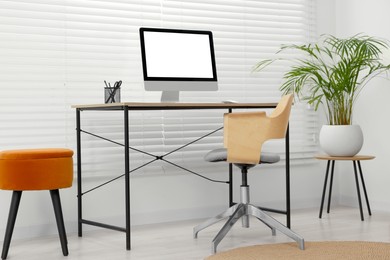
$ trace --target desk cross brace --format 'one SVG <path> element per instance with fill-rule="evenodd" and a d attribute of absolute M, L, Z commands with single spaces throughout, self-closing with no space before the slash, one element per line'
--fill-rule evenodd
<path fill-rule="evenodd" d="M 130 174 L 156 161 L 160 160 L 172 165 L 183 170 L 212 182 L 228 184 L 231 182 L 229 181 L 222 181 L 209 178 L 202 175 L 184 167 L 163 158 L 186 147 L 207 137 L 223 129 L 223 127 L 221 127 L 192 141 L 173 150 L 169 152 L 162 155 L 154 155 L 144 151 L 137 149 L 133 147 L 129 147 L 129 149 L 137 152 L 145 154 L 149 156 L 154 157 L 154 159 L 139 166 L 129 171 Z M 99 185 L 84 192 L 80 195 L 82 196 L 88 193 L 106 185 L 125 176 L 125 174 L 122 174 Z M 95 137 L 115 144 L 124 147 L 124 144 L 117 142 L 99 135 L 80 129 L 78 130 L 81 132 Z"/>

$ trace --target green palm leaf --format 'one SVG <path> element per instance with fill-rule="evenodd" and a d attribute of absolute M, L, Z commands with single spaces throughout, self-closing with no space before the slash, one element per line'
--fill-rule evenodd
<path fill-rule="evenodd" d="M 383 73 L 387 73 L 390 68 L 390 64 L 383 64 L 381 59 L 382 51 L 389 48 L 389 42 L 364 35 L 359 34 L 349 38 L 343 39 L 330 35 L 323 35 L 318 43 L 303 45 L 283 45 L 277 53 L 279 55 L 287 49 L 294 50 L 303 54 L 305 58 L 294 60 L 294 64 L 289 71 L 284 74 L 284 82 L 280 88 L 283 93 L 294 93 L 296 97 L 314 106 L 316 111 L 322 103 L 326 108 L 328 121 L 329 124 L 351 124 L 353 108 L 355 101 L 363 87 L 373 78 Z M 274 62 L 284 58 L 279 58 L 271 60 L 264 60 L 257 63 L 252 70 L 256 71 L 260 71 Z"/>

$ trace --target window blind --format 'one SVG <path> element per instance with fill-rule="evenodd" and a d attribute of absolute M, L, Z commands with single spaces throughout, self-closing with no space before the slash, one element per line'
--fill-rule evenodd
<path fill-rule="evenodd" d="M 246 1 L 236 0 L 190 1 L 148 0 L 1 0 L 0 5 L 0 70 L 2 78 L 0 101 L 0 137 L 1 149 L 64 146 L 76 150 L 75 111 L 70 108 L 72 104 L 104 103 L 104 79 L 112 84 L 119 79 L 123 81 L 121 91 L 122 101 L 159 101 L 160 92 L 144 92 L 138 30 L 140 26 L 185 29 L 208 30 L 213 31 L 219 87 L 217 92 L 180 92 L 180 99 L 184 102 L 219 102 L 226 99 L 233 99 L 239 102 L 277 102 L 281 95 L 279 88 L 288 63 L 278 63 L 259 73 L 252 73 L 252 66 L 261 59 L 271 58 L 281 44 L 306 43 L 314 36 L 313 0 L 285 0 L 281 1 L 261 0 Z M 131 145 L 151 153 L 166 153 L 221 126 L 223 111 L 146 111 L 130 113 Z M 316 113 L 297 103 L 293 109 L 290 124 L 291 158 L 300 163 L 311 157 L 317 148 L 316 140 L 317 118 Z M 108 171 L 117 172 L 123 171 L 123 148 L 92 136 L 83 135 L 83 174 L 100 175 Z M 82 126 L 86 130 L 123 143 L 122 114 L 114 112 L 82 112 Z M 222 132 L 218 132 L 170 156 L 173 161 L 187 167 L 195 164 L 202 171 L 207 171 L 208 164 L 203 163 L 203 156 L 207 151 L 222 145 Z M 132 168 L 152 160 L 147 155 L 131 151 Z M 174 168 L 164 163 L 156 163 L 147 168 L 146 172 L 175 172 Z M 284 142 L 274 142 L 266 147 L 283 155 Z"/>

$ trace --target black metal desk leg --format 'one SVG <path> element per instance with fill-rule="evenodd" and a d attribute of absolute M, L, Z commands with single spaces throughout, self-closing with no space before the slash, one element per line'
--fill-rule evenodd
<path fill-rule="evenodd" d="M 324 183 L 322 196 L 321 201 L 320 211 L 319 214 L 319 218 L 322 218 L 322 213 L 324 201 L 326 191 L 327 181 L 329 172 L 330 162 L 332 161 L 328 160 Z"/>
<path fill-rule="evenodd" d="M 358 197 L 359 206 L 360 210 L 361 220 L 364 221 L 364 217 L 363 215 L 361 199 L 360 192 L 358 177 L 358 175 L 356 167 L 356 163 L 357 162 L 353 161 L 354 171 L 355 175 L 356 185 Z"/>
<path fill-rule="evenodd" d="M 360 176 L 362 184 L 365 197 L 368 210 L 369 215 L 371 216 L 371 211 L 369 202 L 367 193 L 365 184 L 362 172 L 360 161 L 357 161 L 358 166 L 360 174 Z"/>
<path fill-rule="evenodd" d="M 331 212 L 330 211 L 330 208 L 332 192 L 333 181 L 334 171 L 335 160 L 332 160 L 332 164 L 330 180 L 329 192 L 328 196 L 328 200 L 327 213 Z"/>
<path fill-rule="evenodd" d="M 131 232 L 130 211 L 130 165 L 129 158 L 130 160 L 129 151 L 129 121 L 128 108 L 126 105 L 124 108 L 124 146 L 125 152 L 124 150 L 125 158 L 125 208 L 126 210 L 125 214 L 126 220 L 126 249 L 129 250 L 131 249 Z"/>
<path fill-rule="evenodd" d="M 289 134 L 289 125 L 288 123 L 286 134 L 285 148 L 286 158 L 286 170 L 285 168 L 286 174 L 286 220 L 287 224 L 285 225 L 289 228 L 291 228 L 291 212 L 290 193 L 290 153 Z"/>
<path fill-rule="evenodd" d="M 229 207 L 233 206 L 234 205 L 233 198 L 233 167 L 232 163 L 229 163 Z"/>
<path fill-rule="evenodd" d="M 77 192 L 78 212 L 78 236 L 82 238 L 82 178 L 81 157 L 81 124 L 80 113 L 80 109 L 76 109 L 76 128 L 77 148 Z"/>
<path fill-rule="evenodd" d="M 229 187 L 229 207 L 232 207 L 235 203 L 233 201 L 233 164 L 231 163 L 229 163 L 229 183 L 228 181 Z M 230 107 L 228 110 L 228 113 L 232 113 L 232 109 Z"/>

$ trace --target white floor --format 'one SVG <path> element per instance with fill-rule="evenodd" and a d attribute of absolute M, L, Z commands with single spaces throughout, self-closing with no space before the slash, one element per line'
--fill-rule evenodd
<path fill-rule="evenodd" d="M 203 220 L 193 220 L 188 221 L 133 227 L 132 232 L 132 251 L 125 250 L 125 234 L 120 232 L 102 229 L 86 232 L 81 239 L 75 234 L 68 234 L 69 248 L 69 257 L 62 256 L 59 240 L 57 236 L 24 240 L 12 240 L 8 258 L 12 260 L 25 259 L 37 260 L 47 259 L 54 260 L 58 259 L 65 260 L 71 260 L 75 259 L 86 260 L 107 259 L 111 260 L 120 259 L 145 260 L 180 260 L 203 259 L 209 255 L 211 248 L 210 243 L 223 223 L 221 222 L 200 232 L 197 240 L 192 238 L 192 228 Z M 390 213 L 373 211 L 371 218 L 365 210 L 365 221 L 360 220 L 359 210 L 355 208 L 336 207 L 331 209 L 330 215 L 325 213 L 322 219 L 318 219 L 318 209 L 309 209 L 293 211 L 292 218 L 292 230 L 304 237 L 305 241 L 352 240 L 379 241 L 390 242 Z M 261 223 L 255 219 L 251 219 L 251 228 L 247 229 L 240 227 L 242 223 L 238 222 L 219 245 L 218 251 L 249 245 L 284 242 L 293 242 L 279 231 L 276 236 L 272 236 L 270 230 Z M 274 215 L 280 222 L 285 223 L 285 217 L 280 215 Z"/>

